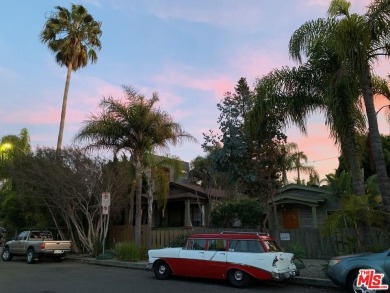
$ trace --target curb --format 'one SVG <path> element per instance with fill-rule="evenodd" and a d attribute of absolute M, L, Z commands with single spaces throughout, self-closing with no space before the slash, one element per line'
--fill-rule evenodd
<path fill-rule="evenodd" d="M 84 258 L 72 258 L 67 257 L 66 260 L 74 261 L 89 264 L 105 266 L 132 269 L 142 270 L 146 270 L 147 262 L 129 262 L 114 260 L 97 260 L 93 258 L 88 257 Z M 324 287 L 341 288 L 336 285 L 329 279 L 312 278 L 304 277 L 296 277 L 292 279 L 286 281 L 289 283 L 299 285 L 304 285 Z"/>
<path fill-rule="evenodd" d="M 313 286 L 326 287 L 339 288 L 340 290 L 340 287 L 336 285 L 329 279 L 312 278 L 304 277 L 296 277 L 286 281 L 289 283 L 300 285 L 306 285 Z"/>
<path fill-rule="evenodd" d="M 132 269 L 145 270 L 146 270 L 146 267 L 147 263 L 145 262 L 129 262 L 114 260 L 98 260 L 91 258 L 67 258 L 67 260 L 90 264 L 105 266 L 115 267 Z"/>

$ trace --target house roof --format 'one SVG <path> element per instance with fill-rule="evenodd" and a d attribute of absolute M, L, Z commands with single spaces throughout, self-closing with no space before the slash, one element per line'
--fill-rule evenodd
<path fill-rule="evenodd" d="M 170 182 L 170 188 L 182 191 L 177 193 L 170 192 L 169 198 L 171 199 L 186 198 L 194 198 L 201 197 L 205 199 L 209 199 L 210 197 L 214 199 L 223 199 L 228 198 L 228 194 L 225 190 L 215 189 L 205 189 L 202 187 L 198 185 L 189 183 L 177 182 Z"/>
<path fill-rule="evenodd" d="M 285 186 L 279 190 L 277 195 L 272 199 L 276 204 L 291 203 L 295 203 L 307 205 L 312 206 L 317 206 L 325 202 L 327 197 L 328 193 L 327 191 L 320 187 L 314 187 L 295 184 L 290 184 Z M 272 200 L 268 201 L 271 205 Z"/>

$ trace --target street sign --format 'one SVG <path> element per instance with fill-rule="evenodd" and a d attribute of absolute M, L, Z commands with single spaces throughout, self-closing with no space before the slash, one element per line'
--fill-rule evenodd
<path fill-rule="evenodd" d="M 109 213 L 109 207 L 107 206 L 103 206 L 102 209 L 103 212 L 101 213 L 104 215 L 108 215 Z"/>
<path fill-rule="evenodd" d="M 103 192 L 102 195 L 102 207 L 109 207 L 110 205 L 110 193 L 108 192 Z"/>

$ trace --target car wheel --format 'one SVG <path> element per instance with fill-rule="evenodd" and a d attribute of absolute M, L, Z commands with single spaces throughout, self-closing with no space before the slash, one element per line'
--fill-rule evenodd
<path fill-rule="evenodd" d="M 352 293 L 358 293 L 363 292 L 368 293 L 375 292 L 377 291 L 368 290 L 364 288 L 360 287 L 357 287 L 357 280 L 359 272 L 357 271 L 352 271 L 354 272 L 350 272 L 347 278 L 347 282 L 346 286 L 347 288 L 347 292 Z"/>
<path fill-rule="evenodd" d="M 169 278 L 172 272 L 169 266 L 166 262 L 162 261 L 159 261 L 155 264 L 154 269 L 154 273 L 156 278 L 160 280 L 165 280 Z"/>
<path fill-rule="evenodd" d="M 4 247 L 2 253 L 2 260 L 7 261 L 11 261 L 13 257 L 13 256 L 8 247 Z"/>
<path fill-rule="evenodd" d="M 34 250 L 30 248 L 31 249 L 28 249 L 26 257 L 26 262 L 29 264 L 33 264 L 35 260 L 35 254 Z"/>
<path fill-rule="evenodd" d="M 250 276 L 246 273 L 242 271 L 237 269 L 233 269 L 228 272 L 228 280 L 230 284 L 234 287 L 240 288 L 244 288 L 248 286 L 250 282 Z"/>

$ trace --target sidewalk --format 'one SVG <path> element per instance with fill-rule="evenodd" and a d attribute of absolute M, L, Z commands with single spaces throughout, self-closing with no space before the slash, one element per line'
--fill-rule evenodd
<path fill-rule="evenodd" d="M 334 284 L 328 279 L 324 270 L 324 269 L 328 261 L 321 260 L 311 259 L 303 259 L 303 261 L 305 268 L 300 270 L 300 276 L 293 278 L 288 282 L 295 284 L 314 286 L 341 288 Z M 67 259 L 84 263 L 97 265 L 135 269 L 146 270 L 147 261 L 133 262 L 127 262 L 121 261 L 114 259 L 100 260 L 84 255 L 71 255 L 73 254 L 67 256 Z"/>

